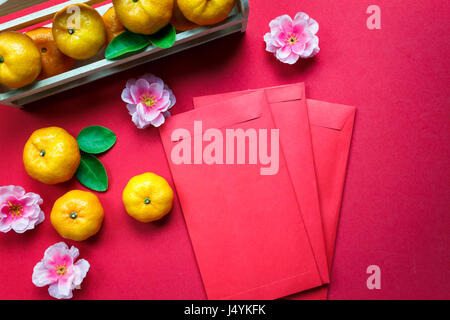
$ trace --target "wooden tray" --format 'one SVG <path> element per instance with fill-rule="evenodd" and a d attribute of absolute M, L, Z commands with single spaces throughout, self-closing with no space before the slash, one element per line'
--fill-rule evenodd
<path fill-rule="evenodd" d="M 150 45 L 146 50 L 132 56 L 119 60 L 105 60 L 104 55 L 104 50 L 94 57 L 90 59 L 77 62 L 72 70 L 31 84 L 19 89 L 0 88 L 0 104 L 16 107 L 21 107 L 26 104 L 43 98 L 93 81 L 168 55 L 238 32 L 245 32 L 247 26 L 249 10 L 248 0 L 238 0 L 236 6 L 227 19 L 215 25 L 199 27 L 188 31 L 177 33 L 175 44 L 171 48 L 163 49 Z M 51 20 L 56 12 L 70 4 L 83 3 L 95 5 L 106 1 L 102 0 L 71 0 L 5 23 L 0 25 L 0 31 L 16 31 Z M 102 14 L 111 7 L 111 2 L 95 8 Z M 0 5 L 0 13 L 4 14 Z M 13 2 L 18 0 L 8 0 Z"/>

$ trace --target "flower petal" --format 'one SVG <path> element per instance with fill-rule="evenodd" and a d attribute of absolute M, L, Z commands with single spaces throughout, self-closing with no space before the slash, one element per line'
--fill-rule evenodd
<path fill-rule="evenodd" d="M 57 279 L 53 277 L 51 273 L 49 271 L 46 265 L 41 261 L 36 264 L 33 270 L 32 279 L 33 284 L 38 287 L 42 287 L 53 283 L 56 282 Z"/>
<path fill-rule="evenodd" d="M 130 90 L 132 86 L 134 86 L 136 82 L 136 79 L 129 79 L 126 84 L 126 88 Z"/>
<path fill-rule="evenodd" d="M 293 34 L 294 32 L 297 36 L 298 37 L 304 32 L 306 28 L 307 27 L 300 23 L 293 26 Z"/>
<path fill-rule="evenodd" d="M 298 42 L 292 45 L 292 52 L 294 52 L 296 54 L 300 55 L 303 51 L 305 48 L 305 44 L 300 42 Z"/>
<path fill-rule="evenodd" d="M 148 73 L 147 72 L 142 78 L 148 81 L 149 84 L 156 83 L 161 84 L 159 85 L 164 86 L 164 83 L 162 79 L 152 74 Z"/>
<path fill-rule="evenodd" d="M 144 79 L 140 79 L 138 80 L 137 80 L 134 86 L 132 86 L 130 90 L 133 101 L 138 102 L 136 101 L 140 101 L 140 97 L 144 94 L 148 92 L 149 88 L 149 83 Z"/>
<path fill-rule="evenodd" d="M 164 90 L 164 85 L 159 83 L 154 82 L 149 85 L 149 93 L 157 99 L 160 99 Z"/>
<path fill-rule="evenodd" d="M 11 223 L 6 219 L 0 219 L 0 232 L 6 233 L 10 231 L 12 228 Z"/>
<path fill-rule="evenodd" d="M 168 109 L 172 108 L 176 103 L 176 98 L 173 92 L 169 87 L 165 86 L 165 90 L 169 92 L 170 98 L 170 105 Z"/>
<path fill-rule="evenodd" d="M 54 283 L 49 286 L 48 291 L 50 295 L 51 296 L 57 299 L 70 299 L 73 297 L 72 292 L 72 290 L 69 290 L 68 294 L 66 295 L 63 294 L 60 290 L 58 283 Z"/>
<path fill-rule="evenodd" d="M 37 194 L 32 192 L 29 192 L 25 194 L 17 200 L 21 201 L 23 206 L 28 206 L 41 205 L 43 202 L 42 198 Z"/>
<path fill-rule="evenodd" d="M 71 276 L 63 280 L 64 279 L 60 279 L 58 282 L 58 290 L 61 295 L 65 297 L 66 297 L 72 294 L 71 293 L 73 285 L 73 281 L 74 275 L 71 275 Z"/>
<path fill-rule="evenodd" d="M 154 119 L 151 123 L 153 126 L 158 127 L 165 123 L 165 119 L 163 115 L 163 114 L 160 114 L 159 116 Z"/>
<path fill-rule="evenodd" d="M 309 15 L 303 12 L 297 12 L 293 20 L 293 24 L 296 24 L 301 22 L 305 22 L 309 20 Z"/>
<path fill-rule="evenodd" d="M 289 34 L 293 32 L 293 22 L 290 16 L 286 14 L 279 17 L 278 16 L 278 21 L 282 32 Z"/>
<path fill-rule="evenodd" d="M 56 255 L 61 256 L 65 255 L 68 249 L 68 245 L 63 242 L 59 242 L 47 248 L 44 254 L 44 262 L 46 262 L 53 261 L 53 260 Z"/>
<path fill-rule="evenodd" d="M 128 110 L 130 115 L 133 115 L 136 111 L 137 105 L 135 104 L 127 104 L 127 106 L 126 106 Z"/>
<path fill-rule="evenodd" d="M 12 220 L 9 215 L 10 214 L 4 214 L 3 211 L 6 213 L 9 207 L 9 205 L 5 203 L 4 204 L 0 204 L 0 232 L 4 232 L 5 233 L 10 231 L 11 229 Z"/>
<path fill-rule="evenodd" d="M 292 50 L 291 46 L 290 45 L 286 45 L 278 50 L 277 49 L 276 55 L 277 59 L 282 60 L 286 58 L 291 54 Z"/>
<path fill-rule="evenodd" d="M 164 90 L 161 97 L 158 101 L 154 107 L 156 109 L 161 112 L 167 111 L 169 108 L 171 102 L 170 99 L 170 94 L 168 91 Z"/>
<path fill-rule="evenodd" d="M 269 27 L 271 31 L 271 34 L 272 36 L 280 32 L 281 32 L 281 28 L 279 20 L 280 17 L 278 17 L 269 22 Z"/>
<path fill-rule="evenodd" d="M 134 104 L 135 102 L 131 94 L 130 89 L 126 88 L 122 91 L 121 97 L 123 101 L 130 104 Z"/>
<path fill-rule="evenodd" d="M 41 209 L 38 217 L 38 220 L 37 220 L 35 225 L 37 225 L 41 223 L 45 220 L 45 215 L 43 211 Z"/>
<path fill-rule="evenodd" d="M 72 258 L 72 262 L 76 260 L 79 255 L 79 249 L 73 246 L 68 250 L 67 254 Z"/>
<path fill-rule="evenodd" d="M 14 231 L 18 233 L 22 233 L 26 231 L 28 228 L 29 223 L 29 219 L 26 217 L 22 217 L 13 221 L 12 225 L 11 226 Z M 34 225 L 33 226 L 34 228 Z"/>
<path fill-rule="evenodd" d="M 151 107 L 146 107 L 141 103 L 137 105 L 137 112 L 141 119 L 144 120 L 145 123 L 149 122 L 155 119 L 160 113 L 160 111 L 155 108 Z"/>
<path fill-rule="evenodd" d="M 22 217 L 27 217 L 30 221 L 30 222 L 34 224 L 34 223 L 37 219 L 39 215 L 41 210 L 39 206 L 35 205 L 36 206 L 27 207 L 23 207 Z"/>
<path fill-rule="evenodd" d="M 264 40 L 266 44 L 266 51 L 273 53 L 279 48 L 273 40 L 271 35 L 270 33 L 266 33 L 264 36 Z"/>
<path fill-rule="evenodd" d="M 294 53 L 293 51 L 289 56 L 282 60 L 282 62 L 289 64 L 294 64 L 298 61 L 300 57 L 299 55 Z"/>
<path fill-rule="evenodd" d="M 284 47 L 287 44 L 288 34 L 284 33 L 285 32 L 281 32 L 277 34 L 276 34 L 274 38 L 273 37 L 275 45 L 279 47 L 280 48 Z"/>
<path fill-rule="evenodd" d="M 145 127 L 145 123 L 144 122 L 140 120 L 140 117 L 138 113 L 136 111 L 132 116 L 132 121 L 136 126 L 139 129 L 143 129 Z"/>
<path fill-rule="evenodd" d="M 25 193 L 25 189 L 19 186 L 10 185 L 8 186 L 4 186 L 0 187 L 0 203 L 3 203 L 5 199 L 12 196 L 13 197 L 18 198 L 22 197 Z"/>
<path fill-rule="evenodd" d="M 75 263 L 74 268 L 74 279 L 73 283 L 75 286 L 79 286 L 82 282 L 90 268 L 90 266 L 89 262 L 83 259 L 80 259 Z"/>
<path fill-rule="evenodd" d="M 294 26 L 301 25 L 305 29 L 307 28 L 312 34 L 316 34 L 317 33 L 319 29 L 319 25 L 317 21 L 312 18 L 307 14 L 302 12 L 298 12 L 294 18 L 293 24 Z"/>
<path fill-rule="evenodd" d="M 313 36 L 311 40 L 310 41 L 306 43 L 304 51 L 300 54 L 300 57 L 303 58 L 309 58 L 315 56 L 320 50 L 319 45 L 318 47 L 319 41 L 319 40 L 317 36 Z"/>

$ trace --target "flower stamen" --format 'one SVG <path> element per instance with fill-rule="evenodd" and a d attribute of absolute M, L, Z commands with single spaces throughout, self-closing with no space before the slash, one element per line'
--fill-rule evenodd
<path fill-rule="evenodd" d="M 22 214 L 24 210 L 21 204 L 13 204 L 9 201 L 8 200 L 9 208 L 9 212 L 12 216 L 16 217 L 18 216 L 22 216 Z"/>
<path fill-rule="evenodd" d="M 287 41 L 289 45 L 292 45 L 298 42 L 298 38 L 297 34 L 292 33 L 288 36 Z"/>
<path fill-rule="evenodd" d="M 140 101 L 148 107 L 152 107 L 156 105 L 157 101 L 158 101 L 156 97 L 152 95 L 147 92 L 140 97 Z"/>
<path fill-rule="evenodd" d="M 66 272 L 66 265 L 64 264 L 62 265 L 57 265 L 56 270 L 57 273 L 61 276 L 65 274 Z"/>

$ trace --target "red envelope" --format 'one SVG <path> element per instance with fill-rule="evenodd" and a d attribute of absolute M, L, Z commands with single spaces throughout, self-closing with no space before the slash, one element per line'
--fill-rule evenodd
<path fill-rule="evenodd" d="M 310 123 L 315 167 L 317 178 L 322 219 L 325 237 L 325 242 L 327 250 L 328 267 L 330 271 L 334 252 L 335 242 L 347 165 L 356 108 L 349 106 L 307 99 L 308 111 Z M 292 299 L 327 299 L 327 286 L 322 286 L 288 297 Z M 237 92 L 194 98 L 194 107 L 202 107 L 213 101 L 241 95 L 246 92 Z M 272 88 L 273 89 L 296 91 L 296 85 L 289 85 Z"/>
<path fill-rule="evenodd" d="M 312 139 L 317 178 L 319 189 L 319 194 L 327 251 L 330 272 L 334 253 L 335 243 L 342 197 L 344 187 L 347 165 L 356 110 L 355 107 L 339 104 L 307 99 L 308 109 L 311 127 Z M 327 294 L 328 290 L 327 286 L 323 286 L 289 297 L 293 299 L 314 299 L 318 300 L 327 299 Z"/>
<path fill-rule="evenodd" d="M 303 83 L 298 84 L 262 89 L 228 93 L 220 95 L 207 96 L 194 98 L 194 108 L 209 106 L 219 100 L 225 100 L 245 94 L 258 91 L 265 92 L 274 118 L 275 126 L 280 129 L 280 140 L 286 159 L 297 197 L 320 274 L 323 283 L 329 283 L 329 275 L 322 221 L 320 210 L 313 155 L 310 126 L 305 96 L 305 88 Z"/>
<path fill-rule="evenodd" d="M 206 292 L 209 299 L 275 299 L 321 285 L 322 283 L 283 152 L 283 144 L 279 149 L 279 169 L 277 174 L 269 175 L 261 175 L 260 167 L 264 164 L 259 158 L 257 164 L 174 164 L 172 154 L 174 147 L 183 143 L 194 149 L 199 137 L 203 138 L 210 128 L 215 128 L 225 136 L 228 129 L 276 130 L 272 114 L 264 92 L 260 91 L 217 103 L 208 107 L 194 110 L 171 117 L 160 130 L 162 140 L 174 181 Z M 202 120 L 202 130 L 193 129 L 196 120 Z M 175 130 L 180 128 L 185 130 L 178 130 L 177 135 L 173 136 Z M 205 151 L 206 146 L 202 146 L 200 150 Z"/>

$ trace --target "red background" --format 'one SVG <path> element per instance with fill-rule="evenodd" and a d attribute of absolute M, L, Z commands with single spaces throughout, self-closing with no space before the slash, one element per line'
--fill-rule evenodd
<path fill-rule="evenodd" d="M 203 95 L 305 81 L 309 98 L 357 106 L 357 116 L 344 195 L 329 294 L 330 299 L 450 298 L 450 254 L 449 179 L 450 175 L 449 102 L 450 64 L 449 59 L 450 7 L 446 0 L 410 1 L 316 0 L 312 1 L 284 0 L 250 0 L 250 18 L 247 32 L 212 42 L 31 104 L 24 111 L 0 106 L 0 185 L 19 185 L 42 196 L 46 220 L 34 230 L 21 235 L 11 232 L 0 235 L 0 299 L 49 299 L 46 288 L 36 288 L 31 281 L 32 270 L 48 246 L 63 240 L 50 225 L 49 215 L 54 201 L 70 189 L 84 189 L 75 179 L 61 185 L 47 186 L 28 177 L 22 166 L 22 149 L 29 135 L 36 129 L 47 126 L 61 126 L 75 136 L 87 125 L 104 125 L 117 133 L 118 143 L 101 158 L 109 174 L 110 188 L 106 193 L 98 194 L 106 212 L 103 228 L 98 235 L 82 243 L 66 242 L 80 248 L 80 257 L 91 262 L 91 269 L 82 285 L 83 289 L 74 291 L 74 299 L 203 299 L 205 294 L 178 202 L 172 213 L 160 222 L 143 224 L 133 220 L 126 214 L 121 201 L 121 193 L 129 178 L 149 170 L 172 181 L 157 129 L 137 130 L 119 96 L 128 79 L 150 72 L 163 78 L 175 92 L 178 102 L 172 110 L 177 113 L 192 109 L 192 96 Z M 314 59 L 300 62 L 292 66 L 282 64 L 264 50 L 263 36 L 271 19 L 286 13 L 294 16 L 297 11 L 305 11 L 318 21 L 321 52 Z M 381 7 L 382 30 L 368 30 L 366 8 L 373 3 Z M 381 266 L 381 290 L 368 290 L 366 268 L 373 264 Z"/>

